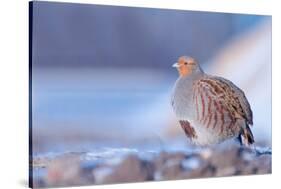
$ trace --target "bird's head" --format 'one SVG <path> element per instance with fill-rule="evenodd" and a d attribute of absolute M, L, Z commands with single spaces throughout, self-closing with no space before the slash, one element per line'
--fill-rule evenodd
<path fill-rule="evenodd" d="M 186 56 L 181 56 L 176 63 L 173 64 L 173 67 L 177 68 L 178 71 L 180 76 L 182 77 L 187 76 L 191 74 L 199 71 L 202 72 L 200 66 L 194 58 Z"/>

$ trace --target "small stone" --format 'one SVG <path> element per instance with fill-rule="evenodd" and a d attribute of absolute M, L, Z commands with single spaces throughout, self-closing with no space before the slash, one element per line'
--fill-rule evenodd
<path fill-rule="evenodd" d="M 178 162 L 180 162 L 187 157 L 186 156 L 184 153 L 178 153 L 180 152 L 174 153 L 162 152 L 158 155 L 159 156 L 155 158 L 153 162 L 154 162 L 154 166 L 156 170 L 161 170 L 169 160 L 170 162 L 171 164 L 171 160 Z"/>
<path fill-rule="evenodd" d="M 100 184 L 105 183 L 106 178 L 112 174 L 113 172 L 113 168 L 107 167 L 99 167 L 101 168 L 94 169 L 93 172 L 94 179 L 97 184 Z"/>
<path fill-rule="evenodd" d="M 205 148 L 207 149 L 202 150 L 200 154 L 201 157 L 206 160 L 210 158 L 212 155 L 212 150 L 209 148 Z"/>
<path fill-rule="evenodd" d="M 183 179 L 192 178 L 196 178 L 213 177 L 215 175 L 216 169 L 213 165 L 205 163 L 197 169 L 187 172 L 185 172 L 182 176 Z"/>
<path fill-rule="evenodd" d="M 186 170 L 193 170 L 199 168 L 202 163 L 202 160 L 198 157 L 200 156 L 193 156 L 191 157 L 190 157 L 182 161 L 182 167 Z"/>
<path fill-rule="evenodd" d="M 80 181 L 80 176 L 81 172 L 80 165 L 80 160 L 79 156 L 74 155 L 70 154 L 66 154 L 59 157 L 53 160 L 47 165 L 47 169 L 46 180 L 48 186 L 56 186 L 56 187 L 60 186 L 77 185 L 82 184 Z"/>
<path fill-rule="evenodd" d="M 272 173 L 272 156 L 270 155 L 262 155 L 258 157 L 256 161 L 257 161 L 257 170 L 256 174 L 268 174 Z"/>
<path fill-rule="evenodd" d="M 118 165 L 115 167 L 113 167 L 113 170 L 111 174 L 106 175 L 104 179 L 103 178 L 103 183 L 111 183 L 132 182 L 139 182 L 153 179 L 153 168 L 151 163 L 140 160 L 136 155 L 129 155 Z"/>
<path fill-rule="evenodd" d="M 235 165 L 240 161 L 243 159 L 239 158 L 239 153 L 240 153 L 238 148 L 229 148 L 231 149 L 219 150 L 215 151 L 212 155 L 209 160 L 211 164 L 217 168 L 218 169 L 228 167 Z"/>
<path fill-rule="evenodd" d="M 228 176 L 235 175 L 236 171 L 235 165 L 234 165 L 232 166 L 231 166 L 223 168 L 217 170 L 215 176 L 220 177 L 224 176 Z"/>
<path fill-rule="evenodd" d="M 164 165 L 161 170 L 162 176 L 164 180 L 175 179 L 181 178 L 180 177 L 180 176 L 183 171 L 182 164 L 181 166 L 181 161 L 177 161 L 172 159 L 170 160 L 168 160 Z"/>

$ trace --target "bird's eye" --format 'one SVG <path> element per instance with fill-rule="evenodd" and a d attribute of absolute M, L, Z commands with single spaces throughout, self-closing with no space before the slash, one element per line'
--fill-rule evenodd
<path fill-rule="evenodd" d="M 189 63 L 185 62 L 184 65 L 187 65 Z"/>

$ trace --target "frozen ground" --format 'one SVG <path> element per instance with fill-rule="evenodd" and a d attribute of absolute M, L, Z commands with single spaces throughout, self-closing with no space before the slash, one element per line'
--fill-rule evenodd
<path fill-rule="evenodd" d="M 187 151 L 179 150 L 181 151 L 138 151 L 137 149 L 119 148 L 105 148 L 98 151 L 86 152 L 68 152 L 60 154 L 50 154 L 43 156 L 34 157 L 33 163 L 34 187 L 52 187 L 97 184 L 106 184 L 130 182 L 157 181 L 196 178 L 215 177 L 256 174 L 266 174 L 271 173 L 271 149 L 267 148 L 256 148 L 256 150 L 244 148 L 240 148 L 236 146 L 224 146 L 213 148 L 191 148 Z"/>

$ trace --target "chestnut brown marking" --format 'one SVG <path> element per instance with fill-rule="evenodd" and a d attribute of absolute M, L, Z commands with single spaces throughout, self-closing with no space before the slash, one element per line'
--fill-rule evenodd
<path fill-rule="evenodd" d="M 221 123 L 220 127 L 224 127 L 225 122 L 224 117 L 224 108 L 221 101 L 220 103 L 219 101 L 218 107 L 220 108 L 218 110 L 221 116 L 220 117 L 221 119 Z M 216 125 L 215 124 L 213 128 L 215 128 Z"/>
<path fill-rule="evenodd" d="M 197 138 L 197 137 L 196 133 L 194 129 L 190 124 L 188 121 L 180 120 L 182 121 L 179 121 L 180 124 L 185 133 L 188 137 L 192 139 L 193 138 Z"/>
<path fill-rule="evenodd" d="M 199 113 L 198 100 L 198 95 L 196 95 L 196 120 L 199 120 Z"/>
<path fill-rule="evenodd" d="M 203 97 L 202 91 L 198 92 L 200 93 L 200 95 L 202 106 L 201 104 L 202 108 L 202 116 L 200 120 L 200 122 L 202 122 L 205 116 L 205 101 Z"/>
<path fill-rule="evenodd" d="M 214 114 L 210 114 L 209 117 L 209 119 L 207 124 L 207 128 L 209 128 L 213 115 Z"/>
<path fill-rule="evenodd" d="M 198 94 L 197 87 L 196 89 L 193 85 L 193 91 L 194 89 L 193 96 L 193 102 L 195 102 L 196 116 L 196 120 L 199 120 L 199 116 L 198 103 Z"/>
<path fill-rule="evenodd" d="M 213 128 L 217 123 L 217 112 L 215 112 L 215 118 L 214 116 L 215 122 L 214 120 L 214 125 Z"/>
<path fill-rule="evenodd" d="M 220 107 L 216 101 L 214 101 L 214 105 L 219 112 L 216 112 L 215 115 L 215 121 L 213 125 L 213 127 L 214 129 L 217 123 L 217 115 L 218 117 L 217 113 L 222 114 L 220 113 L 224 113 L 220 111 Z"/>
<path fill-rule="evenodd" d="M 216 94 L 219 95 L 217 94 L 222 94 L 223 92 L 223 90 L 224 88 L 220 86 L 217 82 L 212 81 L 210 80 L 204 79 L 202 80 L 201 81 L 201 82 L 206 83 L 212 88 L 213 88 Z"/>
<path fill-rule="evenodd" d="M 210 117 L 212 117 L 211 114 L 211 105 L 212 101 L 210 96 L 209 96 L 207 92 L 205 92 L 205 95 L 208 99 L 208 108 L 207 106 L 208 112 L 206 118 L 204 121 L 204 123 L 205 125 L 209 117 L 209 123 L 211 119 Z"/>

